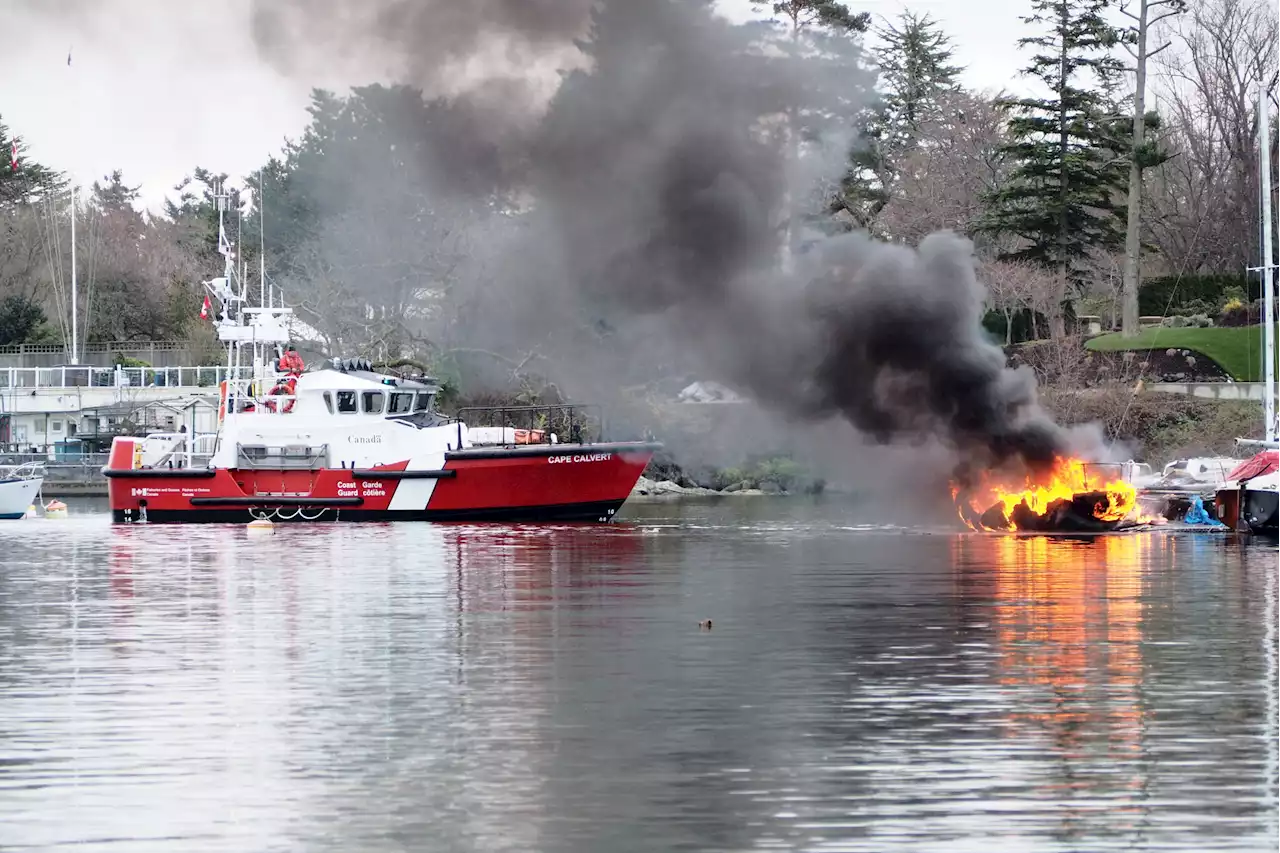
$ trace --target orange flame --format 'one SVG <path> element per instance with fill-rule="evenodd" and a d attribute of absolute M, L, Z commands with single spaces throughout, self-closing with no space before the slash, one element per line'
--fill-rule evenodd
<path fill-rule="evenodd" d="M 1089 464 L 1077 459 L 1059 458 L 1049 475 L 1035 478 L 1027 474 L 1020 483 L 989 478 L 974 488 L 964 490 L 954 485 L 952 491 L 961 518 L 971 529 L 979 530 L 986 529 L 976 518 L 999 507 L 1004 524 L 1003 529 L 1018 530 L 1013 518 L 1015 509 L 1024 504 L 1033 515 L 1045 517 L 1057 501 L 1071 501 L 1080 495 L 1093 494 L 1098 495 L 1091 512 L 1095 518 L 1105 522 L 1118 522 L 1126 519 L 1138 508 L 1137 489 L 1107 466 Z"/>

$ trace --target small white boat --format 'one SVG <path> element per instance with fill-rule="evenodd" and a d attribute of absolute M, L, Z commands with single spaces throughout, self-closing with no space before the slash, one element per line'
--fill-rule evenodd
<path fill-rule="evenodd" d="M 30 462 L 19 465 L 0 466 L 0 519 L 9 520 L 25 518 L 30 508 L 34 504 L 43 484 L 45 474 L 43 464 L 38 462 Z"/>

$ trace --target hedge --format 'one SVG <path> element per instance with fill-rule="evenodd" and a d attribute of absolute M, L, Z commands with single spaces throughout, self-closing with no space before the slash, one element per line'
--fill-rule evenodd
<path fill-rule="evenodd" d="M 1218 306 L 1226 289 L 1234 286 L 1245 291 L 1248 302 L 1261 298 L 1261 285 L 1256 276 L 1246 276 L 1242 274 L 1207 274 L 1203 275 L 1164 276 L 1144 280 L 1139 290 L 1139 315 L 1144 316 L 1164 316 L 1188 303 L 1199 301 Z"/>

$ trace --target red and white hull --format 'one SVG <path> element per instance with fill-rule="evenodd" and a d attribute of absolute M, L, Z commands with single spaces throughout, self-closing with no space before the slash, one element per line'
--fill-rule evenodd
<path fill-rule="evenodd" d="M 108 478 L 110 503 L 114 520 L 123 523 L 244 523 L 260 517 L 279 522 L 418 521 L 609 522 L 628 497 L 658 445 L 639 443 L 472 448 L 446 453 L 441 469 L 411 470 L 408 461 L 365 468 L 324 468 L 312 470 L 141 468 L 133 466 L 134 444 L 130 439 L 117 439 L 104 473 Z"/>

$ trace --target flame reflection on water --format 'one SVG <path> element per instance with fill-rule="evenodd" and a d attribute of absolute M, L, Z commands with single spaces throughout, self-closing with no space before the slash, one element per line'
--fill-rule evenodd
<path fill-rule="evenodd" d="M 1091 547 L 1104 551 L 1105 566 L 1080 560 L 1079 550 L 1044 538 L 1003 538 L 998 541 L 995 586 L 1000 600 L 1021 602 L 1023 606 L 997 608 L 995 624 L 999 684 L 1017 699 L 1007 716 L 1006 736 L 1029 740 L 1057 755 L 1071 771 L 1065 774 L 1072 782 L 1045 783 L 1045 796 L 1072 796 L 1086 798 L 1094 787 L 1114 789 L 1118 769 L 1136 794 L 1144 785 L 1139 764 L 1131 760 L 1140 752 L 1146 721 L 1138 691 L 1142 678 L 1142 573 L 1144 552 L 1152 546 L 1150 535 L 1100 537 Z M 1114 812 L 1121 807 L 1112 796 L 1107 808 Z"/>

